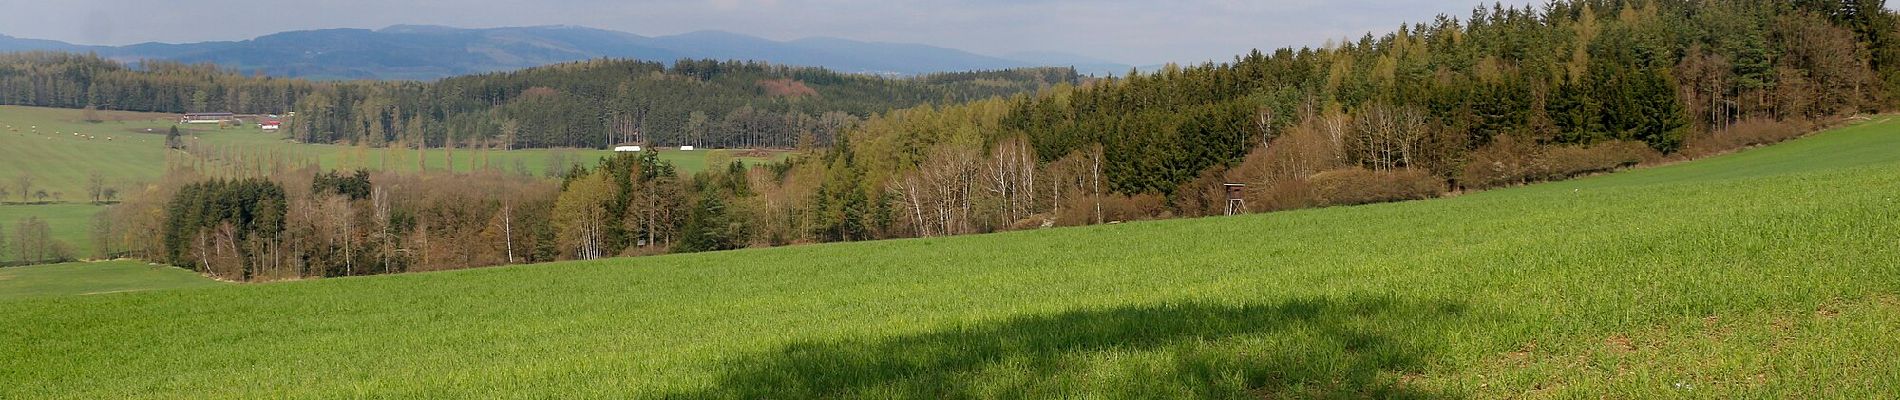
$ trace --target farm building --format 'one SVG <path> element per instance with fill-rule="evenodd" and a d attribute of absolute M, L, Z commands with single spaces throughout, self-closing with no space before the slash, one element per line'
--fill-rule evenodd
<path fill-rule="evenodd" d="M 199 123 L 217 123 L 235 120 L 236 116 L 232 113 L 187 113 L 180 117 L 179 122 L 188 124 Z"/>

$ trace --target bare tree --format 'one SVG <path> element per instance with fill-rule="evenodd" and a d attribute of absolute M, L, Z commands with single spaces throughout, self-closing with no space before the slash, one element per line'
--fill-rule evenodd
<path fill-rule="evenodd" d="M 108 212 L 100 212 L 93 217 L 92 233 L 94 257 L 101 259 L 112 257 L 115 253 L 115 226 L 113 216 Z"/>
<path fill-rule="evenodd" d="M 1346 132 L 1351 121 L 1350 116 L 1334 107 L 1326 112 L 1324 116 L 1320 118 L 1320 124 L 1330 144 L 1334 149 L 1333 153 L 1342 157 L 1346 154 Z"/>
<path fill-rule="evenodd" d="M 502 122 L 501 127 L 501 138 L 502 150 L 512 150 L 520 131 L 520 121 L 511 118 Z"/>
<path fill-rule="evenodd" d="M 973 232 L 971 220 L 974 207 L 973 190 L 983 172 L 979 154 L 973 148 L 947 144 L 934 147 L 928 157 L 917 169 L 887 185 L 887 191 L 905 203 L 918 236 L 956 235 Z M 980 178 L 987 181 L 989 177 Z"/>
<path fill-rule="evenodd" d="M 25 262 L 38 262 L 47 260 L 52 246 L 52 240 L 49 225 L 42 219 L 38 217 L 28 217 L 17 222 L 15 227 L 16 231 L 15 238 L 18 260 Z"/>
<path fill-rule="evenodd" d="M 385 186 L 377 186 L 372 188 L 371 199 L 373 217 L 377 225 L 374 236 L 381 244 L 378 250 L 379 261 L 384 267 L 386 273 L 393 272 L 393 258 L 395 250 L 394 242 L 395 234 L 392 222 L 389 191 Z"/>
<path fill-rule="evenodd" d="M 103 174 L 95 170 L 89 173 L 87 189 L 89 197 L 93 203 L 101 203 L 106 185 L 106 180 Z"/>
<path fill-rule="evenodd" d="M 513 265 L 516 261 L 514 250 L 512 225 L 513 217 L 513 205 L 511 201 L 505 200 L 500 210 L 500 217 L 502 221 L 503 229 L 504 243 L 506 255 L 506 262 Z"/>
<path fill-rule="evenodd" d="M 15 177 L 12 187 L 17 188 L 22 202 L 27 202 L 34 186 L 34 177 L 29 174 L 23 172 Z"/>
<path fill-rule="evenodd" d="M 322 212 L 333 235 L 334 243 L 339 243 L 343 251 L 344 275 L 354 275 L 354 244 L 355 240 L 354 221 L 354 211 L 348 202 L 348 198 L 344 196 L 329 196 L 322 202 Z"/>
<path fill-rule="evenodd" d="M 998 198 L 1000 209 L 1000 226 L 1006 226 L 1025 217 L 1033 211 L 1036 160 L 1032 149 L 1024 138 L 1019 137 L 997 143 L 987 166 L 986 175 L 989 191 Z"/>
<path fill-rule="evenodd" d="M 1363 108 L 1353 122 L 1353 144 L 1360 162 L 1380 171 L 1389 170 L 1412 165 L 1413 146 L 1427 133 L 1427 123 L 1422 113 L 1414 107 L 1389 105 L 1381 103 L 1373 103 Z"/>
<path fill-rule="evenodd" d="M 1101 185 L 1102 167 L 1105 160 L 1105 154 L 1104 147 L 1098 143 L 1091 146 L 1085 154 L 1090 164 L 1090 195 L 1093 199 L 1095 223 L 1100 224 L 1105 223 L 1102 208 L 1101 200 L 1103 193 Z"/>

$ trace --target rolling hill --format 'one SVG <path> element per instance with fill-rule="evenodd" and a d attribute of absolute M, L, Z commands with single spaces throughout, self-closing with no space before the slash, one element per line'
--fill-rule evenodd
<path fill-rule="evenodd" d="M 0 301 L 0 393 L 0 397 L 97 398 L 393 397 L 864 398 L 1709 397 L 1869 398 L 1900 391 L 1900 360 L 1889 356 L 1900 324 L 1900 171 L 1900 122 L 1885 118 L 1774 146 L 1671 166 L 1426 201 L 943 238 L 821 245 L 414 274 Z"/>
<path fill-rule="evenodd" d="M 96 53 L 119 61 L 165 60 L 192 63 L 212 63 L 249 73 L 260 72 L 274 76 L 339 79 L 430 80 L 452 76 L 502 71 L 597 58 L 627 58 L 665 62 L 683 59 L 760 60 L 777 64 L 822 67 L 843 72 L 899 75 L 1044 66 L 1077 66 L 1085 73 L 1115 74 L 1128 71 L 1124 65 L 1076 56 L 1040 53 L 1023 60 L 981 55 L 960 50 L 917 44 L 871 42 L 822 37 L 780 41 L 721 31 L 701 31 L 675 35 L 649 37 L 622 32 L 574 26 L 545 26 L 472 29 L 419 25 L 398 25 L 380 29 L 333 29 L 281 32 L 248 40 L 176 44 L 147 43 L 124 46 L 85 46 L 56 41 L 0 37 L 0 51 L 46 50 Z"/>

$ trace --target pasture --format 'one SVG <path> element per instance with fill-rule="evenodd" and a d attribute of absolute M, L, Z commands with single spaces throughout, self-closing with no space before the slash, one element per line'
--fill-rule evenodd
<path fill-rule="evenodd" d="M 1900 123 L 1882 120 L 1737 154 L 1650 169 L 1427 201 L 944 238 L 804 246 L 397 275 L 0 301 L 0 397 L 109 398 L 561 397 L 566 398 L 1217 398 L 1356 397 L 1879 398 L 1900 389 L 1900 267 Z"/>
<path fill-rule="evenodd" d="M 26 205 L 10 205 L 0 206 L 0 228 L 5 229 L 5 236 L 10 246 L 17 238 L 15 228 L 17 221 L 30 217 L 37 217 L 47 221 L 53 239 L 65 243 L 73 249 L 75 257 L 91 257 L 94 244 L 91 235 L 94 215 L 108 207 L 86 203 L 65 203 L 60 204 Z M 0 260 L 13 261 L 18 253 L 12 247 L 0 251 Z"/>
<path fill-rule="evenodd" d="M 62 193 L 65 201 L 86 201 L 86 179 L 96 170 L 117 186 L 154 180 L 163 172 L 167 149 L 164 145 L 165 131 L 176 123 L 174 114 L 119 112 L 100 112 L 105 122 L 84 122 L 82 110 L 11 106 L 0 106 L 0 176 L 8 183 L 23 172 L 35 177 L 36 187 Z M 262 131 L 251 125 L 220 130 L 214 125 L 181 125 L 189 139 L 210 149 L 230 149 L 234 154 L 260 156 L 272 154 L 291 155 L 319 161 L 325 168 L 355 168 L 412 171 L 422 168 L 438 171 L 448 167 L 448 154 L 439 148 L 426 150 L 420 166 L 414 150 L 357 148 L 352 146 L 295 143 L 284 139 L 282 134 Z M 454 171 L 471 171 L 486 160 L 488 166 L 514 172 L 517 163 L 532 174 L 541 175 L 559 162 L 591 163 L 612 153 L 605 150 L 581 149 L 532 149 L 486 152 L 465 149 L 457 150 Z M 713 153 L 749 162 L 783 159 L 784 153 L 773 152 L 767 157 L 737 157 L 741 150 L 703 150 L 699 151 L 662 151 L 662 157 L 676 164 L 685 174 L 705 170 L 707 157 Z M 11 193 L 7 201 L 20 201 L 19 193 Z"/>
<path fill-rule="evenodd" d="M 87 263 L 71 263 L 0 268 L 0 301 L 63 296 L 83 296 L 151 290 L 202 287 L 222 284 L 187 270 L 166 266 L 157 266 L 134 260 L 113 260 Z"/>

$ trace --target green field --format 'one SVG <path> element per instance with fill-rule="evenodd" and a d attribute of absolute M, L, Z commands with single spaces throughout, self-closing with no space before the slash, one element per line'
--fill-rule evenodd
<path fill-rule="evenodd" d="M 0 301 L 47 297 L 96 295 L 114 293 L 213 286 L 220 283 L 187 270 L 166 266 L 153 266 L 144 262 L 128 260 L 116 260 L 88 263 L 73 263 L 0 268 Z"/>
<path fill-rule="evenodd" d="M 94 215 L 107 207 L 97 205 L 78 203 L 66 204 L 22 205 L 10 205 L 0 206 L 0 228 L 5 229 L 5 236 L 10 246 L 16 238 L 15 222 L 28 217 L 38 217 L 47 221 L 54 239 L 63 242 L 72 247 L 76 257 L 89 257 L 94 244 L 90 234 Z M 18 254 L 15 248 L 0 249 L 0 260 L 13 261 Z"/>
<path fill-rule="evenodd" d="M 1 202 L 22 202 L 18 188 L 13 187 L 14 178 L 24 173 L 33 176 L 36 188 L 59 194 L 65 205 L 43 206 L 0 205 L 0 222 L 10 234 L 13 221 L 29 215 L 48 219 L 56 236 L 76 248 L 80 257 L 90 254 L 90 212 L 103 208 L 88 205 L 87 184 L 91 173 L 98 172 L 123 193 L 131 192 L 137 183 L 154 181 L 165 171 L 166 153 L 163 134 L 175 123 L 175 114 L 101 112 L 106 122 L 84 122 L 81 110 L 9 106 L 0 106 L 0 187 L 10 192 Z M 440 148 L 424 152 L 424 165 L 418 167 L 413 150 L 400 152 L 344 146 L 295 143 L 252 127 L 219 129 L 215 126 L 185 126 L 186 131 L 208 148 L 232 149 L 241 154 L 295 155 L 301 159 L 316 160 L 326 168 L 356 168 L 413 171 L 423 167 L 438 171 L 446 167 L 448 155 Z M 588 149 L 531 149 L 487 152 L 484 158 L 490 168 L 543 175 L 563 160 L 572 163 L 592 163 L 612 152 Z M 706 151 L 662 151 L 661 156 L 688 174 L 706 169 L 709 157 L 732 157 L 737 151 L 714 150 Z M 457 172 L 475 169 L 479 152 L 460 151 L 455 154 Z M 784 153 L 774 153 L 768 158 L 738 158 L 749 163 L 784 158 Z M 89 140 L 73 133 L 93 136 Z M 25 201 L 39 201 L 29 196 Z"/>
<path fill-rule="evenodd" d="M 86 201 L 86 181 L 90 173 L 97 170 L 115 184 L 154 180 L 162 173 L 165 159 L 164 134 L 175 123 L 175 114 L 102 112 L 107 122 L 84 122 L 81 110 L 10 106 L 0 106 L 0 180 L 9 183 L 23 171 L 36 177 L 40 187 L 64 193 L 65 201 Z M 194 125 L 183 127 L 197 142 L 213 148 L 231 147 L 245 154 L 293 154 L 319 160 L 326 168 L 361 168 L 412 171 L 418 168 L 413 150 L 396 155 L 386 164 L 383 159 L 393 151 L 345 146 L 296 143 L 284 140 L 280 134 L 261 131 L 252 126 L 220 130 L 214 126 Z M 517 162 L 534 174 L 542 174 L 557 154 L 575 162 L 592 162 L 612 152 L 592 149 L 534 149 L 492 152 L 486 157 L 490 167 L 513 171 Z M 737 154 L 728 150 L 664 151 L 661 155 L 688 173 L 705 169 L 707 157 L 713 153 Z M 447 155 L 441 148 L 426 151 L 424 167 L 438 171 L 446 166 Z M 455 170 L 471 171 L 478 151 L 457 151 Z M 19 201 L 17 190 L 6 201 Z M 95 137 L 87 140 L 74 132 Z M 754 163 L 765 159 L 744 158 Z M 773 154 L 772 160 L 784 155 Z"/>
<path fill-rule="evenodd" d="M 1183 398 L 1387 397 L 1686 398 L 1883 398 L 1900 389 L 1900 248 L 1900 123 L 1881 121 L 1714 159 L 1584 179 L 1416 202 L 946 238 L 821 245 L 400 275 L 0 301 L 0 398 L 123 398 L 388 397 L 504 398 Z"/>

